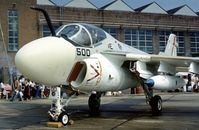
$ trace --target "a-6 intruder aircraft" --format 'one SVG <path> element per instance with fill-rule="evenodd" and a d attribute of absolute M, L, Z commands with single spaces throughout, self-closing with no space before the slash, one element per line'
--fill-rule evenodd
<path fill-rule="evenodd" d="M 185 84 L 183 79 L 175 76 L 177 66 L 178 67 L 185 67 L 189 68 L 189 72 L 195 73 L 199 73 L 199 58 L 183 57 L 176 56 L 176 48 L 177 46 L 176 37 L 173 33 L 169 37 L 165 51 L 157 55 L 151 55 L 139 50 L 120 42 L 103 30 L 93 25 L 82 23 L 75 23 L 61 26 L 55 33 L 46 11 L 40 8 L 34 7 L 32 8 L 43 12 L 45 16 L 52 34 L 52 36 L 37 39 L 23 46 L 17 53 L 15 59 L 16 65 L 20 72 L 32 80 L 36 82 L 51 86 L 53 87 L 52 91 L 52 95 L 58 93 L 56 97 L 53 101 L 49 111 L 50 119 L 55 121 L 59 121 L 66 125 L 69 120 L 65 105 L 62 102 L 60 96 L 60 89 L 63 85 L 67 85 L 69 89 L 75 93 L 79 91 L 91 93 L 91 95 L 88 102 L 91 113 L 99 112 L 100 104 L 100 97 L 102 92 L 111 91 L 117 91 L 136 87 L 140 84 L 143 88 L 146 96 L 146 98 L 150 105 L 154 114 L 159 114 L 162 110 L 162 102 L 161 97 L 157 95 L 153 96 L 152 89 L 169 90 L 181 87 Z"/>

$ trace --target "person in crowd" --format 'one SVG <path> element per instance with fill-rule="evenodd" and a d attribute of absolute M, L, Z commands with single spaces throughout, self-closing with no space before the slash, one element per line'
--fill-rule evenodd
<path fill-rule="evenodd" d="M 50 91 L 50 87 L 46 86 L 45 87 L 44 92 L 44 96 L 47 97 L 49 97 Z"/>
<path fill-rule="evenodd" d="M 190 91 L 189 88 L 192 84 L 191 83 L 191 74 L 188 74 L 187 76 L 188 80 L 186 84 L 186 90 L 187 92 Z"/>
<path fill-rule="evenodd" d="M 42 96 L 39 94 L 41 94 L 40 85 L 41 84 L 36 84 L 36 92 L 35 97 L 38 98 Z"/>
<path fill-rule="evenodd" d="M 15 89 L 11 98 L 10 101 L 14 101 L 19 95 L 20 99 L 21 101 L 22 99 L 22 93 L 20 93 L 21 83 L 20 85 L 20 80 L 16 79 L 15 79 L 14 84 Z"/>
<path fill-rule="evenodd" d="M 1 81 L 0 86 L 0 95 L 1 97 L 0 98 L 2 99 L 4 95 L 3 93 L 4 89 L 4 85 Z"/>
<path fill-rule="evenodd" d="M 25 102 L 27 100 L 31 100 L 33 97 L 40 98 L 38 97 L 43 98 L 47 97 L 45 95 L 46 93 L 48 97 L 48 95 L 49 91 L 45 92 L 46 88 L 44 85 L 38 84 L 37 84 L 33 82 L 28 79 L 26 79 L 23 75 L 18 78 L 20 79 L 14 78 L 14 87 L 15 89 L 11 98 L 10 101 L 14 101 L 17 97 L 19 97 L 19 101 L 22 101 L 24 98 Z"/>
<path fill-rule="evenodd" d="M 41 93 L 40 96 L 41 94 L 41 98 L 45 98 L 44 91 L 45 89 L 45 85 L 40 85 L 40 89 Z"/>
<path fill-rule="evenodd" d="M 30 87 L 31 99 L 34 97 L 35 97 L 36 93 L 36 87 L 35 89 L 36 84 L 34 82 L 30 82 Z"/>
<path fill-rule="evenodd" d="M 24 86 L 25 84 L 24 93 L 24 100 L 30 100 L 31 98 L 30 85 L 30 80 L 26 79 L 25 78 Z"/>
<path fill-rule="evenodd" d="M 193 90 L 194 92 L 198 92 L 199 86 L 198 88 L 199 79 L 198 74 L 195 74 L 193 77 L 194 85 L 193 86 Z"/>

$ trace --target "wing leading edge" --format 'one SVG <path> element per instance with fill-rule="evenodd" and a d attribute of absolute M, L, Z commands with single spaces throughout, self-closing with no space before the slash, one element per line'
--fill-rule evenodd
<path fill-rule="evenodd" d="M 199 58 L 194 57 L 190 57 L 174 56 L 158 55 L 147 55 L 137 54 L 127 53 L 126 55 L 126 59 L 135 61 L 150 62 L 158 62 L 163 61 L 176 66 L 178 67 L 189 66 L 190 63 L 194 62 L 199 63 Z"/>

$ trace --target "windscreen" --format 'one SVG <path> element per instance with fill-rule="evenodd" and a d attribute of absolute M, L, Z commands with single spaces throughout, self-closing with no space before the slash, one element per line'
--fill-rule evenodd
<path fill-rule="evenodd" d="M 74 44 L 76 46 L 87 46 L 85 47 L 91 46 L 91 41 L 89 36 L 86 30 L 80 26 L 78 25 L 68 25 L 70 26 L 65 26 L 64 29 L 61 30 L 58 34 L 58 36 L 60 36 L 66 39 L 69 39 L 74 42 L 71 43 Z"/>
<path fill-rule="evenodd" d="M 93 44 L 97 44 L 98 43 L 106 38 L 106 36 L 105 32 L 101 29 L 95 26 L 87 24 L 83 24 L 83 25 L 89 32 L 92 38 Z"/>

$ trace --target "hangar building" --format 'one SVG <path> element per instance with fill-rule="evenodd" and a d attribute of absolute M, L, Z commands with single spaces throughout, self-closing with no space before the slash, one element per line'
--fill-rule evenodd
<path fill-rule="evenodd" d="M 14 57 L 17 51 L 25 44 L 37 38 L 50 35 L 50 33 L 43 15 L 30 9 L 29 7 L 35 5 L 39 6 L 47 10 L 50 16 L 54 26 L 56 28 L 64 24 L 77 22 L 94 24 L 104 29 L 113 36 L 119 40 L 127 44 L 149 53 L 158 54 L 159 52 L 164 50 L 168 36 L 171 32 L 177 35 L 177 40 L 179 44 L 178 51 L 178 55 L 187 56 L 199 56 L 199 17 L 196 12 L 194 12 L 192 8 L 187 5 L 183 5 L 169 10 L 166 10 L 157 3 L 155 2 L 149 3 L 140 7 L 134 8 L 125 1 L 127 0 L 110 0 L 104 5 L 100 7 L 93 2 L 95 0 L 62 0 L 62 3 L 57 0 L 1 0 L 0 9 L 0 17 L 1 29 L 3 32 L 3 38 L 0 39 L 1 44 L 0 48 L 2 52 L 0 56 L 1 68 L 5 71 L 0 71 L 2 73 L 8 70 L 6 66 L 9 59 L 10 65 L 14 74 L 15 70 L 14 63 Z M 4 44 L 7 49 L 2 49 Z M 7 53 L 9 58 L 4 55 Z"/>

